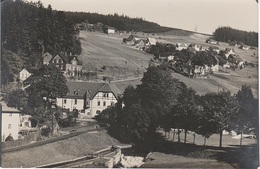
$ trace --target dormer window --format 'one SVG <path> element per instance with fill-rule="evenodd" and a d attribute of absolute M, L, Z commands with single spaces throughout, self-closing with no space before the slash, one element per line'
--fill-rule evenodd
<path fill-rule="evenodd" d="M 75 90 L 74 93 L 74 95 L 78 95 L 78 90 Z"/>

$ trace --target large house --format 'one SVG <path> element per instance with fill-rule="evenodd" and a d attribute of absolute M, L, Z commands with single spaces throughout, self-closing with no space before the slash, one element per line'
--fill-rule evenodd
<path fill-rule="evenodd" d="M 1 115 L 2 113 L 2 120 L 1 118 L 2 123 L 1 128 L 1 134 L 2 142 L 11 137 L 12 137 L 13 141 L 14 140 L 18 139 L 20 122 L 20 111 L 14 108 L 8 107 L 5 102 L 2 101 L 0 102 L 2 110 Z"/>
<path fill-rule="evenodd" d="M 65 73 L 65 74 L 74 76 L 76 71 L 81 71 L 82 69 L 82 63 L 79 61 L 77 56 L 66 55 L 58 54 L 57 54 L 53 56 L 47 52 L 44 54 L 43 63 L 48 65 L 49 64 L 55 65 L 58 68 Z"/>
<path fill-rule="evenodd" d="M 120 94 L 120 92 L 116 85 L 112 83 L 105 83 L 83 82 L 73 81 L 69 81 L 68 80 L 67 85 L 69 89 L 69 93 L 65 96 L 62 98 L 57 98 L 57 103 L 56 101 L 57 106 L 58 106 L 64 109 L 69 109 L 69 111 L 74 111 L 72 110 L 76 109 L 80 112 L 80 116 L 83 117 L 87 117 L 91 118 L 99 114 L 105 109 L 110 106 L 114 105 L 117 101 Z"/>

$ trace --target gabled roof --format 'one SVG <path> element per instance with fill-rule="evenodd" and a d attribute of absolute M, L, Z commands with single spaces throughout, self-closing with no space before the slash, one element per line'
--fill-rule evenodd
<path fill-rule="evenodd" d="M 120 91 L 114 83 L 105 83 L 99 90 L 99 91 L 104 92 L 110 92 L 114 93 L 114 94 L 117 99 L 118 94 L 122 94 L 121 93 Z"/>
<path fill-rule="evenodd" d="M 154 44 L 155 46 L 156 42 L 155 38 L 150 38 L 148 37 L 147 39 L 150 44 Z"/>
<path fill-rule="evenodd" d="M 43 60 L 44 58 L 44 61 L 49 62 L 53 57 L 49 52 L 45 52 L 44 56 Z"/>
<path fill-rule="evenodd" d="M 77 60 L 77 64 L 80 65 L 81 65 L 83 64 L 79 61 L 77 56 L 65 55 L 61 54 L 57 54 L 49 61 L 53 60 L 54 57 L 58 55 L 61 59 L 62 58 L 65 63 L 70 64 L 71 64 L 71 61 L 75 58 Z"/>
<path fill-rule="evenodd" d="M 32 74 L 33 73 L 37 70 L 37 68 L 31 67 L 24 67 L 21 71 L 25 69 L 26 70 L 30 73 Z"/>
<path fill-rule="evenodd" d="M 88 82 L 68 81 L 67 84 L 67 85 L 69 89 L 69 93 L 65 97 L 79 98 L 83 98 L 86 93 L 88 93 L 88 97 L 89 95 L 90 99 L 93 99 L 98 92 L 110 92 L 114 93 L 115 97 L 117 97 L 117 95 L 121 93 L 119 89 L 117 88 L 115 84 L 111 83 L 106 83 Z"/>
<path fill-rule="evenodd" d="M 2 109 L 2 113 L 20 113 L 20 111 L 14 108 L 10 107 L 8 107 L 6 103 L 3 101 L 1 101 L 0 104 Z"/>

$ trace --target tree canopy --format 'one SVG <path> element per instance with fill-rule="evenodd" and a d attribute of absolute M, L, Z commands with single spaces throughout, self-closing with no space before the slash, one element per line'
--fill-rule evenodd
<path fill-rule="evenodd" d="M 2 33 L 1 40 L 3 44 L 3 48 L 18 54 L 19 57 L 25 56 L 28 59 L 25 66 L 30 64 L 32 62 L 40 62 L 41 60 L 42 50 L 47 51 L 51 53 L 55 53 L 64 52 L 75 54 L 80 54 L 81 52 L 80 42 L 78 38 L 78 31 L 74 29 L 74 27 L 72 23 L 66 19 L 64 12 L 60 11 L 56 11 L 52 10 L 50 4 L 46 9 L 41 2 L 28 2 L 21 0 L 17 0 L 15 1 L 5 1 L 1 3 L 1 10 L 2 16 L 1 20 L 2 26 Z"/>
<path fill-rule="evenodd" d="M 218 41 L 227 42 L 241 42 L 247 45 L 252 46 L 258 47 L 258 33 L 254 32 L 241 31 L 241 30 L 234 29 L 230 27 L 218 27 L 213 34 L 214 39 Z"/>
<path fill-rule="evenodd" d="M 52 99 L 56 99 L 57 97 L 61 97 L 66 95 L 69 91 L 67 86 L 66 84 L 66 80 L 63 74 L 59 69 L 52 65 L 42 65 L 34 74 L 24 81 L 24 85 L 29 85 L 26 89 L 30 96 L 36 95 L 37 96 L 44 97 Z"/>

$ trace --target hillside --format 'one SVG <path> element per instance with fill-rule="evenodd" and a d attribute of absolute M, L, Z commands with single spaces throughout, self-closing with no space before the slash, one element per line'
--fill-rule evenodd
<path fill-rule="evenodd" d="M 119 34 L 110 35 L 94 32 L 87 32 L 81 31 L 80 33 L 82 48 L 82 53 L 80 56 L 83 61 L 83 68 L 87 70 L 95 70 L 96 66 L 100 71 L 97 73 L 105 75 L 112 76 L 116 78 L 125 76 L 125 71 L 127 76 L 133 76 L 137 74 L 138 69 L 140 75 L 148 65 L 149 61 L 153 56 L 133 47 L 122 44 L 122 39 L 128 37 L 130 34 L 117 35 Z M 173 77 L 183 81 L 187 86 L 195 89 L 198 94 L 202 95 L 208 92 L 216 92 L 223 89 L 228 90 L 235 94 L 240 89 L 242 84 L 247 84 L 251 86 L 255 96 L 257 98 L 258 88 L 258 73 L 256 67 L 246 67 L 238 71 L 229 70 L 230 75 L 224 75 L 220 74 L 212 75 L 210 79 L 190 79 L 179 74 L 172 73 Z M 205 43 L 205 40 L 210 36 L 194 33 L 188 36 L 183 36 L 182 33 L 178 34 L 170 32 L 163 33 L 149 34 L 140 32 L 136 34 L 141 37 L 154 37 L 157 41 L 165 43 L 188 43 L 186 44 L 194 43 L 198 44 L 206 48 L 213 45 Z M 253 53 L 258 53 L 257 50 L 242 50 L 237 47 L 229 46 L 225 43 L 221 43 L 218 47 L 223 50 L 226 48 L 234 48 L 236 53 L 245 61 L 247 61 L 256 64 L 258 63 L 258 56 L 253 57 Z M 140 83 L 140 77 L 139 79 L 120 82 L 117 83 L 120 90 L 123 90 L 129 84 L 135 86 Z M 105 70 L 101 69 L 105 65 Z"/>
<path fill-rule="evenodd" d="M 78 136 L 52 143 L 32 148 L 20 150 L 15 152 L 5 153 L 2 156 L 2 167 L 9 168 L 7 167 L 13 168 L 26 167 L 26 168 L 39 166 L 51 163 L 69 160 L 78 158 L 83 156 L 87 154 L 90 154 L 101 149 L 106 148 L 112 145 L 121 145 L 118 141 L 109 136 L 104 130 L 100 132 L 92 133 L 85 133 Z M 51 159 L 50 157 L 51 154 Z"/>

